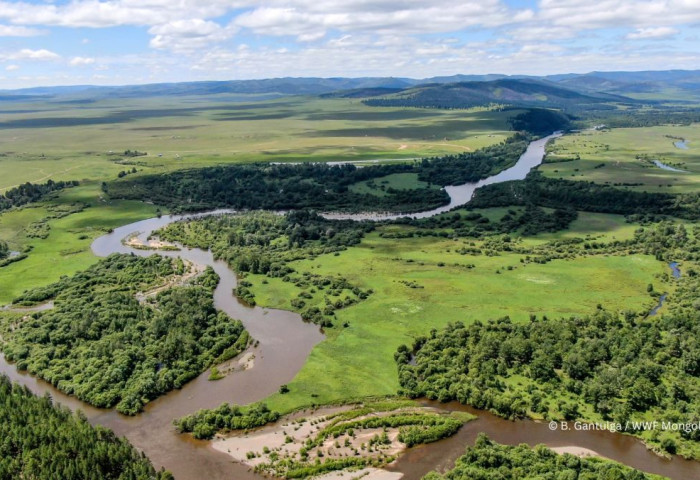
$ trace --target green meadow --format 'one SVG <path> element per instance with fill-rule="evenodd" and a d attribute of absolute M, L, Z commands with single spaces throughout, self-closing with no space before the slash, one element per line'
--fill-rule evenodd
<path fill-rule="evenodd" d="M 468 110 L 439 110 L 367 107 L 358 100 L 293 97 L 264 101 L 230 102 L 223 96 L 106 100 L 83 104 L 33 103 L 13 104 L 4 111 L 0 127 L 0 172 L 0 192 L 24 182 L 40 183 L 49 180 L 106 180 L 115 178 L 120 171 L 134 168 L 145 173 L 237 162 L 273 161 L 278 162 L 374 160 L 409 159 L 470 151 L 499 142 L 511 134 L 507 122 L 517 111 L 504 112 L 480 108 Z M 125 150 L 148 153 L 142 156 L 124 157 Z"/>
<path fill-rule="evenodd" d="M 99 260 L 91 253 L 90 246 L 93 239 L 118 226 L 154 216 L 156 212 L 156 207 L 139 202 L 129 201 L 116 201 L 103 198 L 98 184 L 92 183 L 73 188 L 63 192 L 57 197 L 43 202 L 7 212 L 0 216 L 0 239 L 8 242 L 11 249 L 19 251 L 30 249 L 28 258 L 0 268 L 0 305 L 8 304 L 24 290 L 56 282 L 62 275 L 71 275 L 90 266 Z M 83 210 L 61 218 L 47 219 L 52 213 L 49 208 L 56 205 L 71 205 L 77 202 L 88 206 Z M 32 224 L 44 221 L 50 227 L 47 238 L 32 238 L 27 235 Z"/>
<path fill-rule="evenodd" d="M 418 174 L 412 173 L 399 173 L 397 174 L 392 174 L 372 180 L 361 182 L 350 186 L 349 190 L 355 193 L 368 194 L 379 196 L 386 196 L 389 189 L 400 190 L 408 190 L 421 189 L 429 187 L 434 188 L 440 188 L 418 179 Z"/>
<path fill-rule="evenodd" d="M 357 100 L 294 98 L 232 103 L 221 98 L 182 97 L 175 101 L 159 99 L 107 101 L 61 108 L 56 105 L 15 106 L 17 112 L 4 115 L 0 127 L 0 172 L 0 192 L 25 181 L 80 180 L 84 183 L 39 203 L 0 214 L 0 239 L 8 242 L 13 250 L 28 251 L 28 258 L 0 269 L 0 306 L 29 288 L 45 285 L 83 269 L 97 261 L 89 247 L 93 239 L 109 229 L 155 215 L 157 207 L 143 203 L 111 200 L 103 195 L 100 182 L 115 178 L 120 171 L 135 168 L 139 174 L 226 163 L 264 161 L 404 160 L 473 150 L 499 142 L 509 135 L 507 119 L 515 113 L 486 110 L 441 110 L 366 107 Z M 474 322 L 509 316 L 515 322 L 527 321 L 531 316 L 554 318 L 591 313 L 599 306 L 611 310 L 648 311 L 656 302 L 646 290 L 650 282 L 659 290 L 672 291 L 673 286 L 662 283 L 669 267 L 650 256 L 587 256 L 544 263 L 524 263 L 524 254 L 502 252 L 495 256 L 462 254 L 459 249 L 483 246 L 486 239 L 450 239 L 438 237 L 384 238 L 381 233 L 396 233 L 412 227 L 386 226 L 366 236 L 360 244 L 345 251 L 290 263 L 294 270 L 322 275 L 340 275 L 363 290 L 374 290 L 369 299 L 336 312 L 335 326 L 326 330 L 327 339 L 317 346 L 286 392 L 267 399 L 271 407 L 286 412 L 302 406 L 395 394 L 399 385 L 393 355 L 398 346 L 455 321 Z M 699 137 L 692 127 L 657 127 L 577 133 L 557 139 L 541 169 L 548 176 L 613 183 L 643 183 L 643 188 L 675 192 L 693 191 L 700 172 Z M 514 240 L 525 246 L 540 246 L 549 241 L 578 237 L 606 241 L 631 238 L 639 225 L 628 223 L 621 216 L 581 212 L 568 230 Z M 282 279 L 248 275 L 256 301 L 263 306 L 289 309 L 301 290 Z M 414 174 L 395 174 L 351 186 L 352 191 L 383 196 L 387 190 L 429 187 Z M 691 172 L 683 175 L 660 170 L 647 162 L 650 157 Z M 49 218 L 56 207 L 81 204 L 87 208 L 60 218 Z M 493 222 L 503 217 L 509 208 L 493 208 L 478 211 Z M 33 226 L 42 222 L 50 227 L 46 239 L 31 237 Z M 690 150 L 676 149 L 668 135 L 689 139 Z M 309 304 L 323 305 L 323 294 L 314 291 Z M 142 156 L 123 156 L 125 150 L 148 152 Z"/>
<path fill-rule="evenodd" d="M 399 386 L 393 356 L 399 344 L 411 344 L 414 338 L 452 322 L 484 321 L 508 316 L 514 321 L 526 321 L 532 316 L 554 318 L 594 312 L 598 305 L 613 311 L 628 309 L 645 312 L 656 303 L 645 290 L 652 281 L 662 287 L 658 277 L 669 269 L 651 256 L 604 256 L 557 260 L 544 264 L 522 264 L 523 254 L 484 255 L 462 255 L 456 251 L 470 241 L 429 238 L 387 239 L 374 232 L 366 237 L 361 244 L 335 256 L 327 255 L 290 264 L 296 271 L 332 276 L 339 272 L 354 285 L 375 291 L 368 299 L 356 305 L 337 311 L 336 327 L 327 330 L 327 339 L 313 350 L 305 366 L 289 386 L 290 393 L 274 395 L 268 402 L 275 408 L 286 411 L 306 405 L 329 403 L 362 397 L 394 394 Z M 288 309 L 301 290 L 290 283 L 274 278 L 251 275 L 246 278 L 252 283 L 258 304 Z M 534 244 L 542 243 L 545 239 L 536 237 L 522 241 Z M 614 230 L 625 236 L 627 227 L 619 225 Z M 583 219 L 577 228 L 584 228 L 591 219 Z M 380 231 L 393 230 L 397 227 L 384 227 Z"/>
<path fill-rule="evenodd" d="M 700 132 L 698 125 L 682 126 L 671 125 L 640 128 L 626 128 L 592 131 L 585 131 L 560 137 L 549 147 L 545 163 L 539 168 L 546 176 L 571 180 L 581 180 L 612 184 L 622 184 L 631 188 L 653 192 L 684 193 L 697 191 L 700 181 Z M 684 172 L 665 171 L 652 163 L 654 159 Z M 681 139 L 687 140 L 688 149 L 678 148 L 673 144 Z"/>

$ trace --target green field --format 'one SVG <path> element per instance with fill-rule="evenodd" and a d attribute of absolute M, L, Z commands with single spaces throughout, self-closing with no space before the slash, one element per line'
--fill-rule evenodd
<path fill-rule="evenodd" d="M 434 188 L 440 188 L 426 182 L 418 180 L 418 174 L 412 173 L 398 173 L 355 184 L 350 186 L 349 190 L 355 193 L 368 194 L 379 196 L 387 196 L 386 190 L 390 189 L 401 190 L 408 190 L 421 189 L 429 187 Z"/>
<path fill-rule="evenodd" d="M 24 182 L 40 183 L 49 180 L 106 180 L 115 178 L 120 171 L 134 168 L 146 172 L 187 168 L 234 162 L 273 161 L 280 162 L 392 159 L 409 159 L 470 151 L 499 142 L 510 135 L 507 120 L 518 111 L 460 110 L 436 110 L 368 107 L 356 100 L 295 97 L 257 102 L 231 103 L 221 96 L 106 100 L 74 105 L 43 103 L 14 104 L 4 112 L 0 127 L 0 172 L 0 192 Z M 125 150 L 144 152 L 148 155 L 129 158 L 122 155 Z"/>
<path fill-rule="evenodd" d="M 697 191 L 700 181 L 700 137 L 698 125 L 688 126 L 667 126 L 586 131 L 568 135 L 556 140 L 549 148 L 545 164 L 539 168 L 546 176 L 571 180 L 583 180 L 611 184 L 626 184 L 632 188 L 652 192 L 684 193 Z M 652 160 L 657 160 L 665 164 L 687 172 L 676 172 L 664 170 L 653 164 Z M 681 138 L 687 140 L 689 149 L 680 149 L 673 145 Z"/>
<path fill-rule="evenodd" d="M 0 273 L 0 305 L 6 304 L 25 290 L 55 282 L 63 275 L 71 275 L 93 264 L 99 260 L 91 253 L 90 246 L 93 239 L 103 234 L 110 229 L 156 215 L 156 207 L 139 202 L 129 201 L 116 201 L 104 199 L 98 185 L 93 183 L 64 191 L 55 199 L 10 211 L 0 215 L 0 239 L 8 242 L 11 249 L 19 251 L 31 247 L 28 258 L 1 268 Z M 89 206 L 82 211 L 61 218 L 46 220 L 50 227 L 49 235 L 46 239 L 30 238 L 26 236 L 28 225 L 45 219 L 51 213 L 46 206 L 51 205 L 67 205 L 79 202 Z"/>
<path fill-rule="evenodd" d="M 0 305 L 8 303 L 26 289 L 43 286 L 88 267 L 97 261 L 90 249 L 91 240 L 112 228 L 155 215 L 158 206 L 132 201 L 114 201 L 105 196 L 99 183 L 115 178 L 120 171 L 135 168 L 141 174 L 233 162 L 272 161 L 276 162 L 407 159 L 470 151 L 499 142 L 508 136 L 507 119 L 515 113 L 481 110 L 439 110 L 366 107 L 357 100 L 294 98 L 232 104 L 221 99 L 184 97 L 169 105 L 162 99 L 103 101 L 64 109 L 54 105 L 34 106 L 37 112 L 8 113 L 0 124 L 0 141 L 6 146 L 0 157 L 0 192 L 25 181 L 80 180 L 84 183 L 40 202 L 0 214 L 0 240 L 7 241 L 13 250 L 28 252 L 28 258 L 0 268 Z M 364 301 L 335 311 L 334 326 L 326 329 L 327 338 L 317 346 L 286 392 L 266 399 L 270 407 L 283 413 L 305 406 L 396 394 L 399 385 L 393 356 L 398 346 L 453 322 L 485 321 L 506 316 L 519 323 L 533 316 L 555 318 L 594 313 L 599 306 L 610 311 L 648 312 L 657 302 L 646 289 L 652 283 L 657 292 L 674 292 L 675 284 L 668 281 L 668 266 L 648 254 L 575 256 L 543 263 L 529 262 L 528 255 L 490 248 L 489 242 L 503 241 L 502 235 L 451 239 L 449 228 L 439 229 L 445 236 L 395 238 L 415 227 L 389 224 L 367 235 L 361 243 L 344 251 L 290 262 L 296 273 L 343 277 L 354 286 L 374 292 Z M 699 138 L 695 127 L 666 127 L 589 131 L 562 137 L 554 145 L 541 169 L 547 176 L 614 184 L 643 183 L 632 188 L 678 193 L 696 191 L 700 175 Z M 567 230 L 524 238 L 512 231 L 513 246 L 544 249 L 548 242 L 579 238 L 601 242 L 631 239 L 640 225 L 617 215 L 581 212 Z M 252 292 L 258 305 L 294 310 L 291 303 L 303 289 L 281 279 L 248 274 Z M 414 174 L 399 173 L 351 185 L 350 191 L 384 196 L 387 190 L 431 188 Z M 511 210 L 522 212 L 525 207 L 508 207 L 477 210 L 495 224 Z M 84 204 L 86 209 L 60 218 L 50 218 L 57 208 Z M 682 174 L 660 170 L 648 162 L 653 158 L 688 171 Z M 39 223 L 49 228 L 46 239 L 29 237 Z M 676 149 L 670 136 L 688 139 L 690 150 Z M 322 306 L 324 293 L 312 291 L 308 305 Z M 149 153 L 133 157 L 121 155 L 126 149 Z M 465 253 L 463 249 L 483 249 L 483 254 Z M 475 213 L 462 208 L 459 214 Z"/>
<path fill-rule="evenodd" d="M 626 309 L 649 310 L 656 303 L 645 290 L 650 282 L 660 283 L 657 276 L 667 272 L 667 266 L 650 256 L 592 257 L 553 261 L 546 264 L 520 264 L 522 255 L 476 256 L 462 255 L 456 251 L 466 242 L 432 238 L 384 239 L 376 232 L 367 237 L 360 246 L 351 248 L 337 256 L 329 255 L 290 264 L 298 271 L 331 276 L 339 272 L 352 283 L 364 289 L 371 288 L 376 292 L 360 304 L 336 312 L 338 325 L 348 322 L 348 328 L 334 328 L 327 331 L 328 338 L 313 350 L 305 366 L 289 386 L 290 393 L 275 396 L 268 401 L 275 408 L 286 411 L 313 403 L 322 404 L 367 396 L 390 395 L 396 392 L 398 385 L 393 355 L 397 347 L 450 322 L 494 319 L 507 316 L 516 321 L 526 321 L 530 315 L 555 317 L 592 313 L 598 304 L 612 311 Z M 257 301 L 261 305 L 291 309 L 290 300 L 297 297 L 300 289 L 289 283 L 273 278 L 262 284 L 263 276 L 249 275 Z M 525 240 L 536 244 L 544 240 Z"/>

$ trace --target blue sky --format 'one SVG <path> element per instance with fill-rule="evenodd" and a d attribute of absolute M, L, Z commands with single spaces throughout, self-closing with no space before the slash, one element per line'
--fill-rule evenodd
<path fill-rule="evenodd" d="M 605 70 L 700 69 L 700 0 L 429 0 L 263 0 L 50 0 L 0 1 L 0 88 L 86 84 L 113 85 L 182 81 L 243 79 L 288 76 L 400 76 L 421 78 L 439 75 L 499 73 L 512 74 L 543 74 Z"/>

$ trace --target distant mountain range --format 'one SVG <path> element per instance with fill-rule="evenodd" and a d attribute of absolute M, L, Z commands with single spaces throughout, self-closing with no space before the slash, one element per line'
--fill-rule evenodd
<path fill-rule="evenodd" d="M 87 85 L 59 87 L 42 87 L 0 91 L 0 101 L 25 100 L 32 98 L 79 102 L 86 99 L 198 95 L 261 95 L 265 98 L 283 95 L 319 95 L 362 98 L 371 97 L 380 98 L 391 104 L 414 104 L 418 106 L 445 106 L 438 102 L 448 102 L 451 108 L 489 102 L 531 105 L 566 106 L 572 104 L 594 104 L 609 101 L 624 101 L 636 98 L 648 100 L 673 98 L 677 100 L 700 98 L 700 70 L 670 70 L 665 71 L 617 72 L 593 72 L 585 74 L 568 74 L 541 76 L 511 76 L 495 74 L 481 75 L 456 75 L 418 79 L 385 77 L 345 78 L 282 78 L 250 80 L 189 82 L 108 87 Z"/>

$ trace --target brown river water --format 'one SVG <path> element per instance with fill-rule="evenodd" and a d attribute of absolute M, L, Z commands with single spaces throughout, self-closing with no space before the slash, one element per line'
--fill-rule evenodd
<path fill-rule="evenodd" d="M 325 338 L 316 325 L 305 323 L 297 313 L 280 310 L 246 306 L 231 293 L 238 279 L 224 262 L 215 260 L 210 252 L 197 249 L 183 249 L 179 251 L 136 250 L 124 245 L 122 240 L 138 232 L 140 240 L 145 240 L 151 232 L 177 220 L 199 216 L 162 216 L 123 226 L 95 240 L 91 248 L 98 257 L 116 253 L 131 253 L 141 256 L 156 254 L 185 258 L 199 265 L 211 265 L 222 279 L 213 295 L 216 307 L 242 322 L 259 344 L 251 350 L 255 357 L 253 368 L 234 372 L 218 382 L 207 381 L 207 371 L 181 389 L 172 392 L 148 404 L 144 412 L 134 417 L 127 417 L 112 410 L 98 409 L 60 392 L 48 383 L 16 370 L 0 353 L 0 372 L 40 395 L 49 393 L 55 401 L 75 410 L 83 411 L 91 423 L 109 427 L 146 453 L 157 468 L 164 467 L 172 472 L 178 480 L 261 479 L 242 465 L 233 462 L 230 457 L 211 448 L 208 442 L 194 440 L 190 436 L 177 434 L 171 420 L 203 408 L 213 408 L 224 402 L 243 404 L 259 401 L 277 391 L 280 385 L 291 381 L 303 365 L 312 348 Z M 671 460 L 660 457 L 647 450 L 641 442 L 629 436 L 599 431 L 550 431 L 547 424 L 530 421 L 507 421 L 486 412 L 455 404 L 424 403 L 450 410 L 463 410 L 476 414 L 480 418 L 467 424 L 453 437 L 436 443 L 409 449 L 390 470 L 404 472 L 406 480 L 418 479 L 430 470 L 449 468 L 481 431 L 503 444 L 545 444 L 552 447 L 573 446 L 591 449 L 602 455 L 648 472 L 664 475 L 674 479 L 700 479 L 700 463 L 676 458 Z M 438 214 L 468 202 L 477 188 L 482 185 L 521 178 L 542 161 L 547 138 L 532 143 L 517 165 L 497 175 L 473 184 L 446 188 L 452 200 L 449 206 L 411 216 L 424 217 Z M 331 217 L 380 220 L 397 217 L 393 215 L 375 214 Z M 217 211 L 204 214 L 209 215 L 229 212 Z"/>

